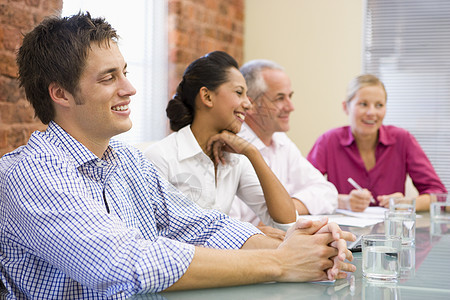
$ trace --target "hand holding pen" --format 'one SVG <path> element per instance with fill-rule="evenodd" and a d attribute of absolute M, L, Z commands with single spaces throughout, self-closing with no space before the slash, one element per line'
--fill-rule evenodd
<path fill-rule="evenodd" d="M 368 207 L 370 203 L 375 203 L 375 201 L 371 194 L 367 189 L 363 189 L 359 184 L 355 182 L 352 178 L 348 178 L 347 180 L 355 189 L 350 192 L 349 197 L 349 201 L 350 207 L 352 211 L 363 211 Z"/>

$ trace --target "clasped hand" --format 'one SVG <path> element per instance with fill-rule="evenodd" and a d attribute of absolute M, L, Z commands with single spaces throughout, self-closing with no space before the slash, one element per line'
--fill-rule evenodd
<path fill-rule="evenodd" d="M 295 281 L 299 279 L 306 281 L 317 280 L 330 280 L 346 278 L 347 274 L 344 272 L 354 272 L 357 268 L 349 263 L 344 263 L 345 259 L 352 262 L 353 258 L 352 252 L 348 250 L 346 241 L 355 241 L 356 237 L 352 233 L 344 231 L 335 223 L 328 223 L 328 219 L 325 217 L 319 221 L 315 221 L 300 219 L 287 231 L 285 239 L 279 246 L 280 250 L 289 252 L 284 257 L 291 261 L 282 276 L 282 281 Z"/>

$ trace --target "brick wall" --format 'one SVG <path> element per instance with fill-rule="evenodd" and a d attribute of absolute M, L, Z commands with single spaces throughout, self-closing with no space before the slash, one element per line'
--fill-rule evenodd
<path fill-rule="evenodd" d="M 22 34 L 27 32 L 40 22 L 45 16 L 57 13 L 62 7 L 62 0 L 0 0 L 0 156 L 26 143 L 31 133 L 38 129 L 44 129 L 45 127 L 38 119 L 34 117 L 34 110 L 26 100 L 24 90 L 18 87 L 17 76 L 17 67 L 15 61 L 15 54 L 21 43 Z"/>
<path fill-rule="evenodd" d="M 169 0 L 169 95 L 173 95 L 185 69 L 192 61 L 209 52 L 216 50 L 220 50 L 225 51 L 231 55 L 242 65 L 243 55 L 243 32 L 244 10 L 244 0 Z"/>
<path fill-rule="evenodd" d="M 241 65 L 243 57 L 243 34 L 244 0 L 168 0 L 169 8 L 169 95 L 173 94 L 187 65 L 195 59 L 209 52 L 216 50 L 223 50 L 232 55 Z M 17 76 L 17 68 L 15 62 L 15 53 L 21 42 L 22 33 L 26 33 L 41 21 L 45 16 L 57 13 L 62 7 L 62 0 L 0 0 L 0 156 L 26 143 L 31 133 L 35 130 L 41 130 L 46 128 L 39 120 L 34 117 L 34 112 L 30 104 L 26 101 L 23 89 L 18 87 Z"/>

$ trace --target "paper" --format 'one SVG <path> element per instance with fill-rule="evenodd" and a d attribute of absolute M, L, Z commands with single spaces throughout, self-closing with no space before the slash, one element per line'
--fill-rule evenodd
<path fill-rule="evenodd" d="M 337 223 L 339 225 L 345 226 L 360 227 L 364 227 L 374 225 L 383 221 L 384 216 L 383 214 L 383 218 L 379 219 L 372 218 L 368 219 L 363 219 L 359 218 L 340 215 L 302 215 L 298 217 L 311 220 L 316 221 L 314 220 L 319 220 L 324 216 L 328 217 L 328 221 L 331 222 Z"/>
<path fill-rule="evenodd" d="M 352 217 L 344 217 L 340 218 L 335 220 L 337 221 L 335 221 L 338 225 L 345 226 L 360 227 L 364 227 L 374 225 L 378 223 L 380 223 L 384 221 L 383 219 L 374 219 L 376 218 L 368 219 L 364 219 Z"/>
<path fill-rule="evenodd" d="M 339 213 L 353 217 L 367 219 L 367 218 L 374 219 L 379 219 L 384 220 L 384 212 L 388 210 L 387 208 L 376 206 L 372 207 L 368 207 L 362 212 L 355 212 L 348 210 L 341 209 L 337 209 L 336 212 Z"/>
<path fill-rule="evenodd" d="M 335 280 L 324 280 L 322 281 L 310 281 L 310 283 L 321 284 L 327 285 L 329 284 L 333 284 L 337 281 Z"/>

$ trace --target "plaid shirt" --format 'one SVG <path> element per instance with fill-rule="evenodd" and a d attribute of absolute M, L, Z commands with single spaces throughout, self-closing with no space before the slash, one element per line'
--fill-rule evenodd
<path fill-rule="evenodd" d="M 213 210 L 202 210 L 162 178 L 151 163 L 137 150 L 112 140 L 101 160 L 55 123 L 51 122 L 46 131 L 33 133 L 27 145 L 3 156 L 0 162 L 0 260 L 1 279 L 8 290 L 8 298 L 54 299 L 103 298 L 125 298 L 136 293 L 160 292 L 177 281 L 187 269 L 194 255 L 194 245 L 224 249 L 238 249 L 253 234 L 260 232 L 249 224 L 239 222 Z"/>

